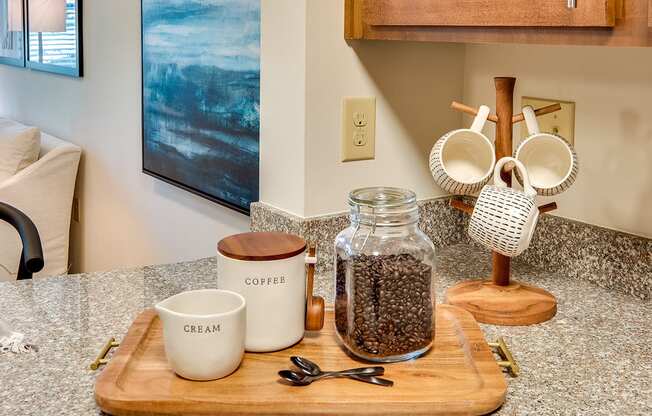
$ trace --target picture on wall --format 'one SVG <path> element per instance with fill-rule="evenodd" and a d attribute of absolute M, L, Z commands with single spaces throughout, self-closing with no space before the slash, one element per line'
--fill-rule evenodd
<path fill-rule="evenodd" d="M 23 5 L 22 0 L 0 0 L 0 63 L 8 64 L 18 66 L 25 66 L 24 45 L 24 28 Z"/>
<path fill-rule="evenodd" d="M 260 0 L 142 0 L 143 142 L 143 172 L 241 212 L 248 213 L 250 203 L 258 200 L 259 192 L 260 26 Z"/>
<path fill-rule="evenodd" d="M 31 69 L 75 77 L 83 77 L 83 62 L 82 23 L 83 19 L 82 0 L 27 0 L 26 4 L 28 13 L 27 37 L 26 41 L 27 51 L 27 66 Z"/>
<path fill-rule="evenodd" d="M 73 77 L 83 77 L 83 60 L 82 23 L 83 19 L 82 0 L 0 0 L 0 64 L 4 64 L 16 66 Z"/>

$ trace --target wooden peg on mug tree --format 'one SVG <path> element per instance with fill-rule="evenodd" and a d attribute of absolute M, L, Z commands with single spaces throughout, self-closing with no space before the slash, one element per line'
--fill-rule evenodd
<path fill-rule="evenodd" d="M 453 101 L 451 105 L 451 108 L 461 112 L 476 116 L 478 113 L 478 109 L 470 106 Z M 543 107 L 535 110 L 535 115 L 540 116 L 556 112 L 561 110 L 561 104 L 558 103 Z M 512 119 L 512 123 L 515 124 L 521 122 L 525 120 L 524 116 L 521 112 L 520 114 L 514 115 Z M 488 118 L 489 121 L 496 123 L 498 122 L 498 118 L 495 114 L 491 114 Z"/>
<path fill-rule="evenodd" d="M 461 283 L 447 290 L 446 297 L 447 303 L 463 308 L 470 312 L 479 322 L 498 325 L 530 325 L 547 321 L 556 314 L 557 304 L 555 297 L 545 290 L 532 286 L 511 281 L 511 259 L 495 252 L 492 255 L 492 274 L 489 280 L 474 280 Z M 496 124 L 496 134 L 495 147 L 497 160 L 512 154 L 513 125 L 525 120 L 523 114 L 513 115 L 513 96 L 516 79 L 509 77 L 498 77 L 494 79 L 496 90 L 496 115 L 490 115 L 488 119 Z M 473 207 L 458 199 L 451 199 L 450 206 L 469 214 L 473 214 Z M 478 109 L 454 101 L 451 106 L 455 110 L 473 115 L 478 114 Z M 539 116 L 562 110 L 559 103 L 535 110 L 535 114 Z M 540 213 L 549 212 L 558 207 L 554 202 L 539 207 Z M 511 187 L 511 173 L 503 170 L 501 177 Z"/>
<path fill-rule="evenodd" d="M 318 331 L 322 329 L 324 325 L 325 307 L 325 303 L 323 297 L 313 296 L 314 285 L 315 265 L 314 263 L 308 263 L 307 284 L 307 292 L 305 325 L 305 329 L 309 331 Z M 309 256 L 313 258 L 315 257 L 316 251 L 314 245 L 310 245 L 309 250 Z"/>

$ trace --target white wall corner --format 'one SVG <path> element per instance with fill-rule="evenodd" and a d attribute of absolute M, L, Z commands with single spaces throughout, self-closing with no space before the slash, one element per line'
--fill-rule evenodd
<path fill-rule="evenodd" d="M 305 149 L 306 113 L 306 0 L 261 0 L 261 120 L 260 143 L 260 200 L 271 205 L 299 216 L 305 216 L 306 164 Z"/>

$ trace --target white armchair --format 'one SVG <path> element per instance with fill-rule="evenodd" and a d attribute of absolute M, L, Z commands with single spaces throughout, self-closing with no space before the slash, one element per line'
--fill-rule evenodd
<path fill-rule="evenodd" d="M 44 269 L 33 277 L 65 274 L 68 270 L 68 254 L 72 203 L 78 166 L 82 150 L 75 145 L 46 134 L 42 133 L 39 160 L 0 183 L 0 200 L 24 212 L 35 224 L 39 232 L 43 248 L 45 264 Z M 22 244 L 16 231 L 6 223 L 0 222 L 0 280 L 15 280 L 21 254 Z"/>

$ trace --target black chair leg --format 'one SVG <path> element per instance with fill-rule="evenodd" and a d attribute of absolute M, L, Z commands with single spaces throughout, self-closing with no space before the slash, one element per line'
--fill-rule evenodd
<path fill-rule="evenodd" d="M 25 265 L 24 258 L 24 252 L 23 254 L 21 250 L 21 255 L 18 272 L 17 276 L 17 280 L 27 280 L 32 279 L 33 275 L 33 273 L 29 271 Z"/>
<path fill-rule="evenodd" d="M 19 280 L 31 279 L 34 273 L 41 271 L 44 266 L 44 259 L 40 237 L 37 229 L 33 222 L 21 211 L 0 201 L 0 220 L 7 222 L 17 230 L 22 242 L 21 256 L 17 278 Z"/>

